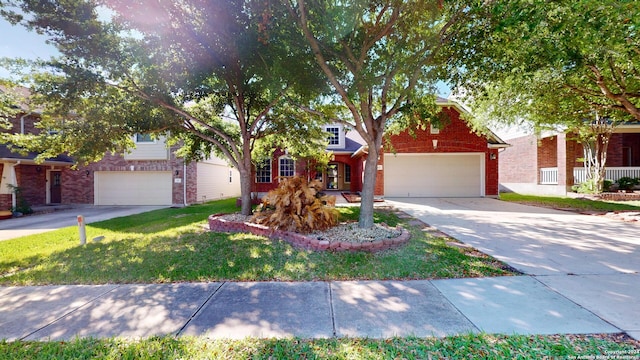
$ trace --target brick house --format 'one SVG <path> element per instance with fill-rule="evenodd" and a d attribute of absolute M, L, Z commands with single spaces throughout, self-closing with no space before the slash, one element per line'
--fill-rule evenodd
<path fill-rule="evenodd" d="M 571 134 L 560 133 L 539 137 L 534 135 L 524 136 L 508 140 L 512 146 L 502 153 L 500 157 L 500 183 L 501 191 L 510 191 L 527 194 L 565 195 L 570 192 L 573 185 L 578 184 L 585 180 L 585 176 L 582 158 L 584 157 L 582 145 L 574 140 Z M 624 176 L 635 177 L 640 177 L 640 124 L 619 125 L 612 134 L 608 147 L 605 178 L 614 181 Z"/>
<path fill-rule="evenodd" d="M 407 132 L 389 137 L 395 153 L 384 153 L 379 161 L 375 192 L 376 196 L 397 197 L 498 197 L 498 150 L 509 146 L 488 130 L 486 135 L 479 135 L 470 130 L 469 124 L 460 117 L 467 111 L 456 102 L 438 97 L 437 103 L 448 118 L 441 129 L 431 126 L 425 130 L 417 130 L 414 137 Z M 278 178 L 299 175 L 321 180 L 325 190 L 338 190 L 348 192 L 358 192 L 362 190 L 362 177 L 364 164 L 367 154 L 364 142 L 355 131 L 346 132 L 342 125 L 326 125 L 327 132 L 331 133 L 330 144 L 327 150 L 334 153 L 328 168 L 323 171 L 318 171 L 305 160 L 294 161 L 282 150 L 277 150 L 271 160 L 256 169 L 254 180 L 254 191 L 261 194 L 278 186 Z"/>
<path fill-rule="evenodd" d="M 13 186 L 19 187 L 21 195 L 31 207 L 55 204 L 132 205 L 185 205 L 210 200 L 240 196 L 239 173 L 222 159 L 214 158 L 188 164 L 175 156 L 175 148 L 167 148 L 164 138 L 154 139 L 147 135 L 137 134 L 134 138 L 137 147 L 127 154 L 107 154 L 101 161 L 73 169 L 74 160 L 64 155 L 38 163 L 34 161 L 37 154 L 22 155 L 11 151 L 7 144 L 0 144 L 0 210 L 15 208 L 18 200 L 14 193 Z M 34 126 L 39 120 L 38 114 L 23 112 L 8 120 L 12 128 L 4 131 L 27 133 L 36 133 L 40 130 Z"/>

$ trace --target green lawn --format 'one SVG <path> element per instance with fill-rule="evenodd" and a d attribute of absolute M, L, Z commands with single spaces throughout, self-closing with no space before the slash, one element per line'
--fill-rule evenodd
<path fill-rule="evenodd" d="M 185 281 L 298 281 L 364 279 L 419 279 L 494 276 L 510 274 L 502 264 L 489 257 L 447 245 L 452 239 L 435 236 L 407 223 L 389 211 L 377 211 L 375 219 L 393 226 L 400 223 L 411 231 L 412 238 L 407 246 L 374 254 L 361 252 L 350 253 L 316 252 L 295 248 L 283 241 L 273 241 L 267 238 L 248 234 L 217 233 L 206 231 L 206 219 L 211 214 L 237 211 L 234 200 L 225 200 L 202 205 L 165 209 L 87 225 L 87 239 L 103 235 L 105 239 L 99 242 L 88 241 L 87 245 L 80 246 L 76 227 L 0 242 L 0 285 L 139 283 L 155 283 Z M 342 220 L 357 219 L 358 207 L 340 208 Z"/>
<path fill-rule="evenodd" d="M 0 342 L 0 359 L 200 359 L 545 359 L 589 359 L 602 358 L 637 359 L 639 348 L 630 341 L 624 342 L 615 339 L 586 336 L 528 336 L 514 335 L 508 336 L 479 334 L 442 338 L 413 338 L 367 339 L 348 338 L 338 339 L 271 339 L 211 340 L 204 338 L 184 338 L 156 337 L 134 341 L 118 339 L 79 339 L 68 342 Z"/>
<path fill-rule="evenodd" d="M 604 211 L 608 212 L 615 211 L 640 211 L 640 201 L 610 201 L 594 200 L 583 198 L 577 198 L 553 196 L 522 195 L 515 193 L 500 193 L 500 199 L 504 201 L 515 202 L 530 205 L 580 211 Z"/>

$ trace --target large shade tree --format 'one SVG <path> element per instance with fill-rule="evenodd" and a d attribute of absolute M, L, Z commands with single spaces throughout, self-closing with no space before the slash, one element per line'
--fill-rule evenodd
<path fill-rule="evenodd" d="M 280 0 L 288 6 L 293 22 L 297 23 L 305 37 L 318 65 L 332 86 L 334 94 L 317 103 L 310 111 L 333 119 L 358 132 L 366 143 L 368 153 L 365 164 L 359 227 L 366 228 L 373 225 L 373 206 L 377 167 L 385 133 L 391 129 L 403 129 L 436 120 L 435 89 L 437 82 L 445 77 L 442 71 L 446 59 L 441 57 L 440 50 L 452 38 L 451 25 L 463 21 L 465 14 L 463 6 L 454 1 L 434 1 L 358 0 L 336 1 Z"/>
<path fill-rule="evenodd" d="M 252 159 L 266 156 L 257 150 L 284 146 L 305 156 L 322 150 L 325 136 L 316 122 L 318 118 L 295 110 L 309 97 L 315 96 L 324 83 L 318 80 L 316 68 L 309 66 L 309 52 L 298 43 L 303 39 L 294 27 L 281 20 L 283 12 L 268 2 L 247 0 L 194 0 L 172 1 L 134 0 L 77 0 L 73 1 L 35 0 L 0 0 L 2 15 L 9 20 L 48 35 L 61 54 L 59 58 L 35 62 L 36 70 L 31 77 L 35 96 L 46 107 L 41 127 L 57 132 L 44 132 L 39 136 L 16 136 L 8 140 L 20 146 L 41 152 L 43 157 L 65 152 L 87 161 L 99 159 L 106 151 L 119 152 L 131 146 L 132 135 L 136 133 L 168 134 L 173 141 L 182 141 L 181 154 L 188 159 L 206 158 L 212 151 L 226 158 L 240 173 L 242 214 L 250 214 Z"/>
<path fill-rule="evenodd" d="M 450 69 L 455 83 L 463 89 L 479 123 L 497 125 L 526 123 L 536 129 L 557 128 L 577 133 L 585 149 L 585 167 L 598 192 L 602 187 L 607 144 L 613 128 L 621 122 L 640 122 L 640 15 L 640 4 L 636 1 L 600 0 L 537 2 L 522 0 L 498 0 L 483 2 L 470 2 L 467 11 L 470 21 L 458 30 L 450 54 Z"/>

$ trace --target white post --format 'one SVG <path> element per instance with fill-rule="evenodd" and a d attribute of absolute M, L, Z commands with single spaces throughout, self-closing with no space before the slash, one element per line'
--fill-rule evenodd
<path fill-rule="evenodd" d="M 78 215 L 77 218 L 79 230 L 80 242 L 81 246 L 86 244 L 86 230 L 85 225 L 84 218 L 82 215 Z"/>

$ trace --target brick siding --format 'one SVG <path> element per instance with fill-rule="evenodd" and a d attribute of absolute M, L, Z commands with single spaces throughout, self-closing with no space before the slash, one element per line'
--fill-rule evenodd
<path fill-rule="evenodd" d="M 76 170 L 69 168 L 65 168 L 62 173 L 62 203 L 75 204 L 93 204 L 95 200 L 94 197 L 94 180 L 96 171 L 131 171 L 131 165 L 136 172 L 145 171 L 168 171 L 172 173 L 172 177 L 184 179 L 183 160 L 176 157 L 174 153 L 175 147 L 170 150 L 170 160 L 125 160 L 123 156 L 107 153 L 103 159 L 98 162 L 90 164 L 86 166 L 79 166 Z M 196 188 L 197 176 L 196 163 L 187 166 L 187 197 L 188 203 L 196 202 Z M 172 204 L 182 204 L 184 200 L 183 182 L 177 183 L 172 181 Z"/>
<path fill-rule="evenodd" d="M 428 128 L 424 130 L 417 129 L 414 137 L 407 131 L 397 135 L 390 136 L 389 140 L 395 152 L 400 153 L 433 153 L 480 152 L 485 153 L 485 195 L 490 196 L 494 196 L 498 195 L 498 149 L 489 149 L 485 138 L 471 131 L 467 123 L 460 118 L 459 112 L 455 109 L 450 107 L 441 109 L 450 121 L 444 125 L 438 134 L 431 134 Z M 384 178 L 383 171 L 379 171 L 378 181 L 376 183 L 376 195 L 383 195 L 384 183 L 379 180 Z M 438 140 L 437 146 L 434 150 L 433 140 Z M 491 160 L 492 154 L 496 158 Z"/>

